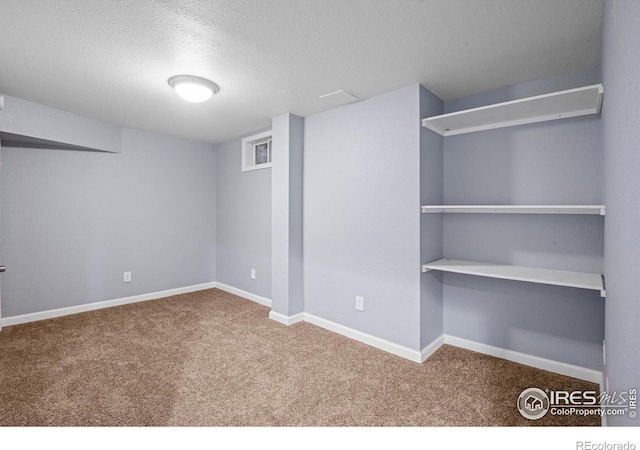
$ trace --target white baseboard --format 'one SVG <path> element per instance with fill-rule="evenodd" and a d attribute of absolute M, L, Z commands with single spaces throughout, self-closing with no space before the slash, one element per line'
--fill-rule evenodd
<path fill-rule="evenodd" d="M 596 370 L 586 368 L 544 358 L 497 347 L 445 334 L 444 337 L 444 343 L 454 346 L 485 354 L 540 369 L 559 374 L 599 384 L 602 380 L 602 373 Z"/>
<path fill-rule="evenodd" d="M 69 315 L 111 307 L 151 300 L 198 291 L 215 288 L 217 284 L 214 282 L 207 283 L 189 286 L 151 293 L 104 301 L 62 308 L 8 317 L 0 319 L 0 327 L 16 325 L 48 319 Z"/>
<path fill-rule="evenodd" d="M 391 342 L 374 336 L 330 321 L 313 315 L 308 313 L 304 313 L 304 320 L 312 324 L 377 348 L 387 352 L 410 360 L 418 363 L 422 362 L 421 357 L 421 352 Z"/>
<path fill-rule="evenodd" d="M 272 311 L 269 312 L 269 318 L 280 323 L 288 326 L 305 320 L 304 313 L 299 313 L 295 315 L 291 316 L 286 316 L 282 314 Z"/>
<path fill-rule="evenodd" d="M 271 300 L 230 286 L 223 283 L 215 282 L 210 282 L 197 285 L 189 286 L 151 293 L 110 300 L 74 306 L 9 317 L 0 318 L 0 329 L 3 327 L 43 320 L 90 311 L 111 307 L 127 304 L 163 298 L 198 291 L 215 288 L 231 293 L 266 306 L 271 306 Z"/>
<path fill-rule="evenodd" d="M 424 362 L 444 344 L 450 345 L 485 354 L 551 372 L 595 383 L 601 383 L 603 376 L 599 371 L 569 364 L 519 352 L 501 348 L 449 335 L 443 334 L 419 351 L 406 347 L 307 313 L 302 313 L 288 317 L 272 311 L 268 314 L 270 318 L 286 325 L 298 322 L 303 320 L 320 327 L 412 361 L 420 363 Z"/>
<path fill-rule="evenodd" d="M 265 306 L 271 307 L 272 303 L 271 299 L 266 298 L 234 287 L 220 282 L 216 282 L 215 287 L 226 292 L 239 296 Z"/>
<path fill-rule="evenodd" d="M 444 344 L 444 335 L 440 335 L 440 336 L 426 346 L 421 350 L 421 357 L 420 362 L 424 362 L 427 359 Z"/>
<path fill-rule="evenodd" d="M 307 313 L 301 313 L 289 316 L 270 311 L 269 318 L 285 325 L 291 325 L 301 321 L 305 321 L 320 327 L 412 361 L 422 363 L 444 344 L 447 344 L 496 357 L 548 371 L 600 384 L 602 389 L 603 377 L 602 372 L 489 345 L 445 334 L 437 338 L 420 351 L 414 350 L 374 336 Z M 0 328 L 106 308 L 162 298 L 209 289 L 217 288 L 266 306 L 271 306 L 271 300 L 218 282 L 206 283 L 105 301 L 62 308 L 4 318 L 0 318 Z M 602 425 L 607 425 L 604 419 Z"/>

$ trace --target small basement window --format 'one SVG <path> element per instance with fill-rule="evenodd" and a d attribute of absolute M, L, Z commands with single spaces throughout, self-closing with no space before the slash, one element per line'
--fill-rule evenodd
<path fill-rule="evenodd" d="M 251 136 L 242 139 L 242 171 L 248 171 L 272 167 L 272 131 L 268 129 L 268 131 Z"/>

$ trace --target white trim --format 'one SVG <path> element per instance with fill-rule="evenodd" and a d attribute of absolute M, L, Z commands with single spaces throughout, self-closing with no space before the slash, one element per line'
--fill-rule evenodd
<path fill-rule="evenodd" d="M 387 352 L 410 360 L 416 362 L 421 363 L 421 352 L 391 342 L 374 336 L 330 321 L 304 312 L 304 320 L 310 323 L 333 332 L 337 333 Z"/>
<path fill-rule="evenodd" d="M 307 313 L 302 313 L 292 316 L 287 316 L 271 311 L 269 315 L 271 319 L 287 325 L 293 324 L 303 320 L 317 326 L 409 360 L 420 363 L 424 362 L 444 344 L 446 344 L 485 354 L 521 364 L 595 383 L 601 383 L 602 373 L 598 371 L 565 363 L 501 348 L 444 334 L 438 337 L 420 351 L 414 350 L 368 334 Z"/>
<path fill-rule="evenodd" d="M 420 351 L 414 350 L 374 336 L 307 313 L 300 313 L 290 317 L 270 310 L 269 318 L 285 325 L 290 325 L 304 321 L 379 349 L 415 362 L 422 363 L 444 344 L 451 345 L 533 367 L 599 384 L 602 392 L 604 383 L 602 372 L 493 346 L 445 334 L 438 337 Z M 122 298 L 9 317 L 0 318 L 0 327 L 4 327 L 43 320 L 128 304 L 163 298 L 193 292 L 216 288 L 233 294 L 266 306 L 271 306 L 271 300 L 218 282 L 206 283 Z M 606 426 L 606 420 L 602 420 L 603 426 Z"/>
<path fill-rule="evenodd" d="M 273 167 L 272 166 L 272 162 L 267 163 L 257 164 L 250 166 L 242 168 L 242 172 L 246 172 L 251 171 L 269 168 Z"/>
<path fill-rule="evenodd" d="M 10 326 L 75 314 L 90 311 L 128 304 L 168 297 L 193 292 L 215 288 L 217 284 L 214 282 L 200 284 L 172 289 L 122 298 L 73 306 L 3 318 L 0 319 L 0 323 L 2 327 Z"/>
<path fill-rule="evenodd" d="M 426 360 L 445 343 L 444 339 L 444 335 L 441 335 L 435 339 L 421 350 L 421 362 L 424 362 Z"/>
<path fill-rule="evenodd" d="M 215 287 L 221 290 L 244 298 L 265 306 L 271 307 L 272 303 L 271 299 L 254 294 L 237 288 L 220 282 L 215 282 Z"/>
<path fill-rule="evenodd" d="M 299 313 L 295 315 L 291 316 L 286 316 L 282 314 L 272 311 L 269 312 L 269 318 L 280 323 L 288 326 L 305 320 L 305 313 Z"/>
<path fill-rule="evenodd" d="M 607 417 L 605 413 L 604 412 L 604 405 L 602 405 L 601 408 L 603 411 L 603 413 L 601 417 L 601 427 L 606 427 L 608 426 Z M 600 393 L 602 393 L 606 391 L 607 390 L 605 384 L 606 383 L 604 373 L 599 384 Z"/>
<path fill-rule="evenodd" d="M 246 137 L 242 139 L 242 162 L 241 171 L 243 172 L 273 167 L 271 162 L 260 164 L 256 164 L 255 161 L 254 145 L 263 141 L 267 142 L 272 139 L 272 129 L 268 130 L 251 136 Z M 248 152 L 251 151 L 251 156 L 249 161 L 248 159 Z"/>
<path fill-rule="evenodd" d="M 600 384 L 602 380 L 602 372 L 595 370 L 548 359 L 511 350 L 501 348 L 445 334 L 443 343 L 496 357 L 529 366 L 594 383 Z"/>

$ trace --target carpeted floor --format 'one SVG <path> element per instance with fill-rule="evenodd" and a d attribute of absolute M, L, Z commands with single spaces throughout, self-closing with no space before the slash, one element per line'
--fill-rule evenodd
<path fill-rule="evenodd" d="M 460 426 L 599 425 L 598 417 L 548 416 L 534 422 L 521 417 L 516 408 L 516 399 L 522 390 L 529 387 L 556 389 L 598 389 L 596 385 L 446 345 L 423 364 L 416 364 L 306 323 L 286 327 L 267 318 L 270 309 L 216 289 L 5 328 L 0 333 L 0 425 L 7 426 L 148 426 Z"/>

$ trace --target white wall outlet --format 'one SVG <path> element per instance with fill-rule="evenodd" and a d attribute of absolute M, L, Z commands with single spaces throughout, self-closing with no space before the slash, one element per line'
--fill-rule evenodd
<path fill-rule="evenodd" d="M 132 280 L 132 273 L 130 272 L 124 272 L 124 281 L 125 283 L 133 281 Z"/>
<path fill-rule="evenodd" d="M 256 278 L 256 273 L 255 269 L 251 269 L 250 274 L 252 280 L 255 280 Z"/>
<path fill-rule="evenodd" d="M 364 298 L 360 296 L 356 296 L 356 300 L 355 305 L 356 310 L 360 311 L 364 311 Z"/>

